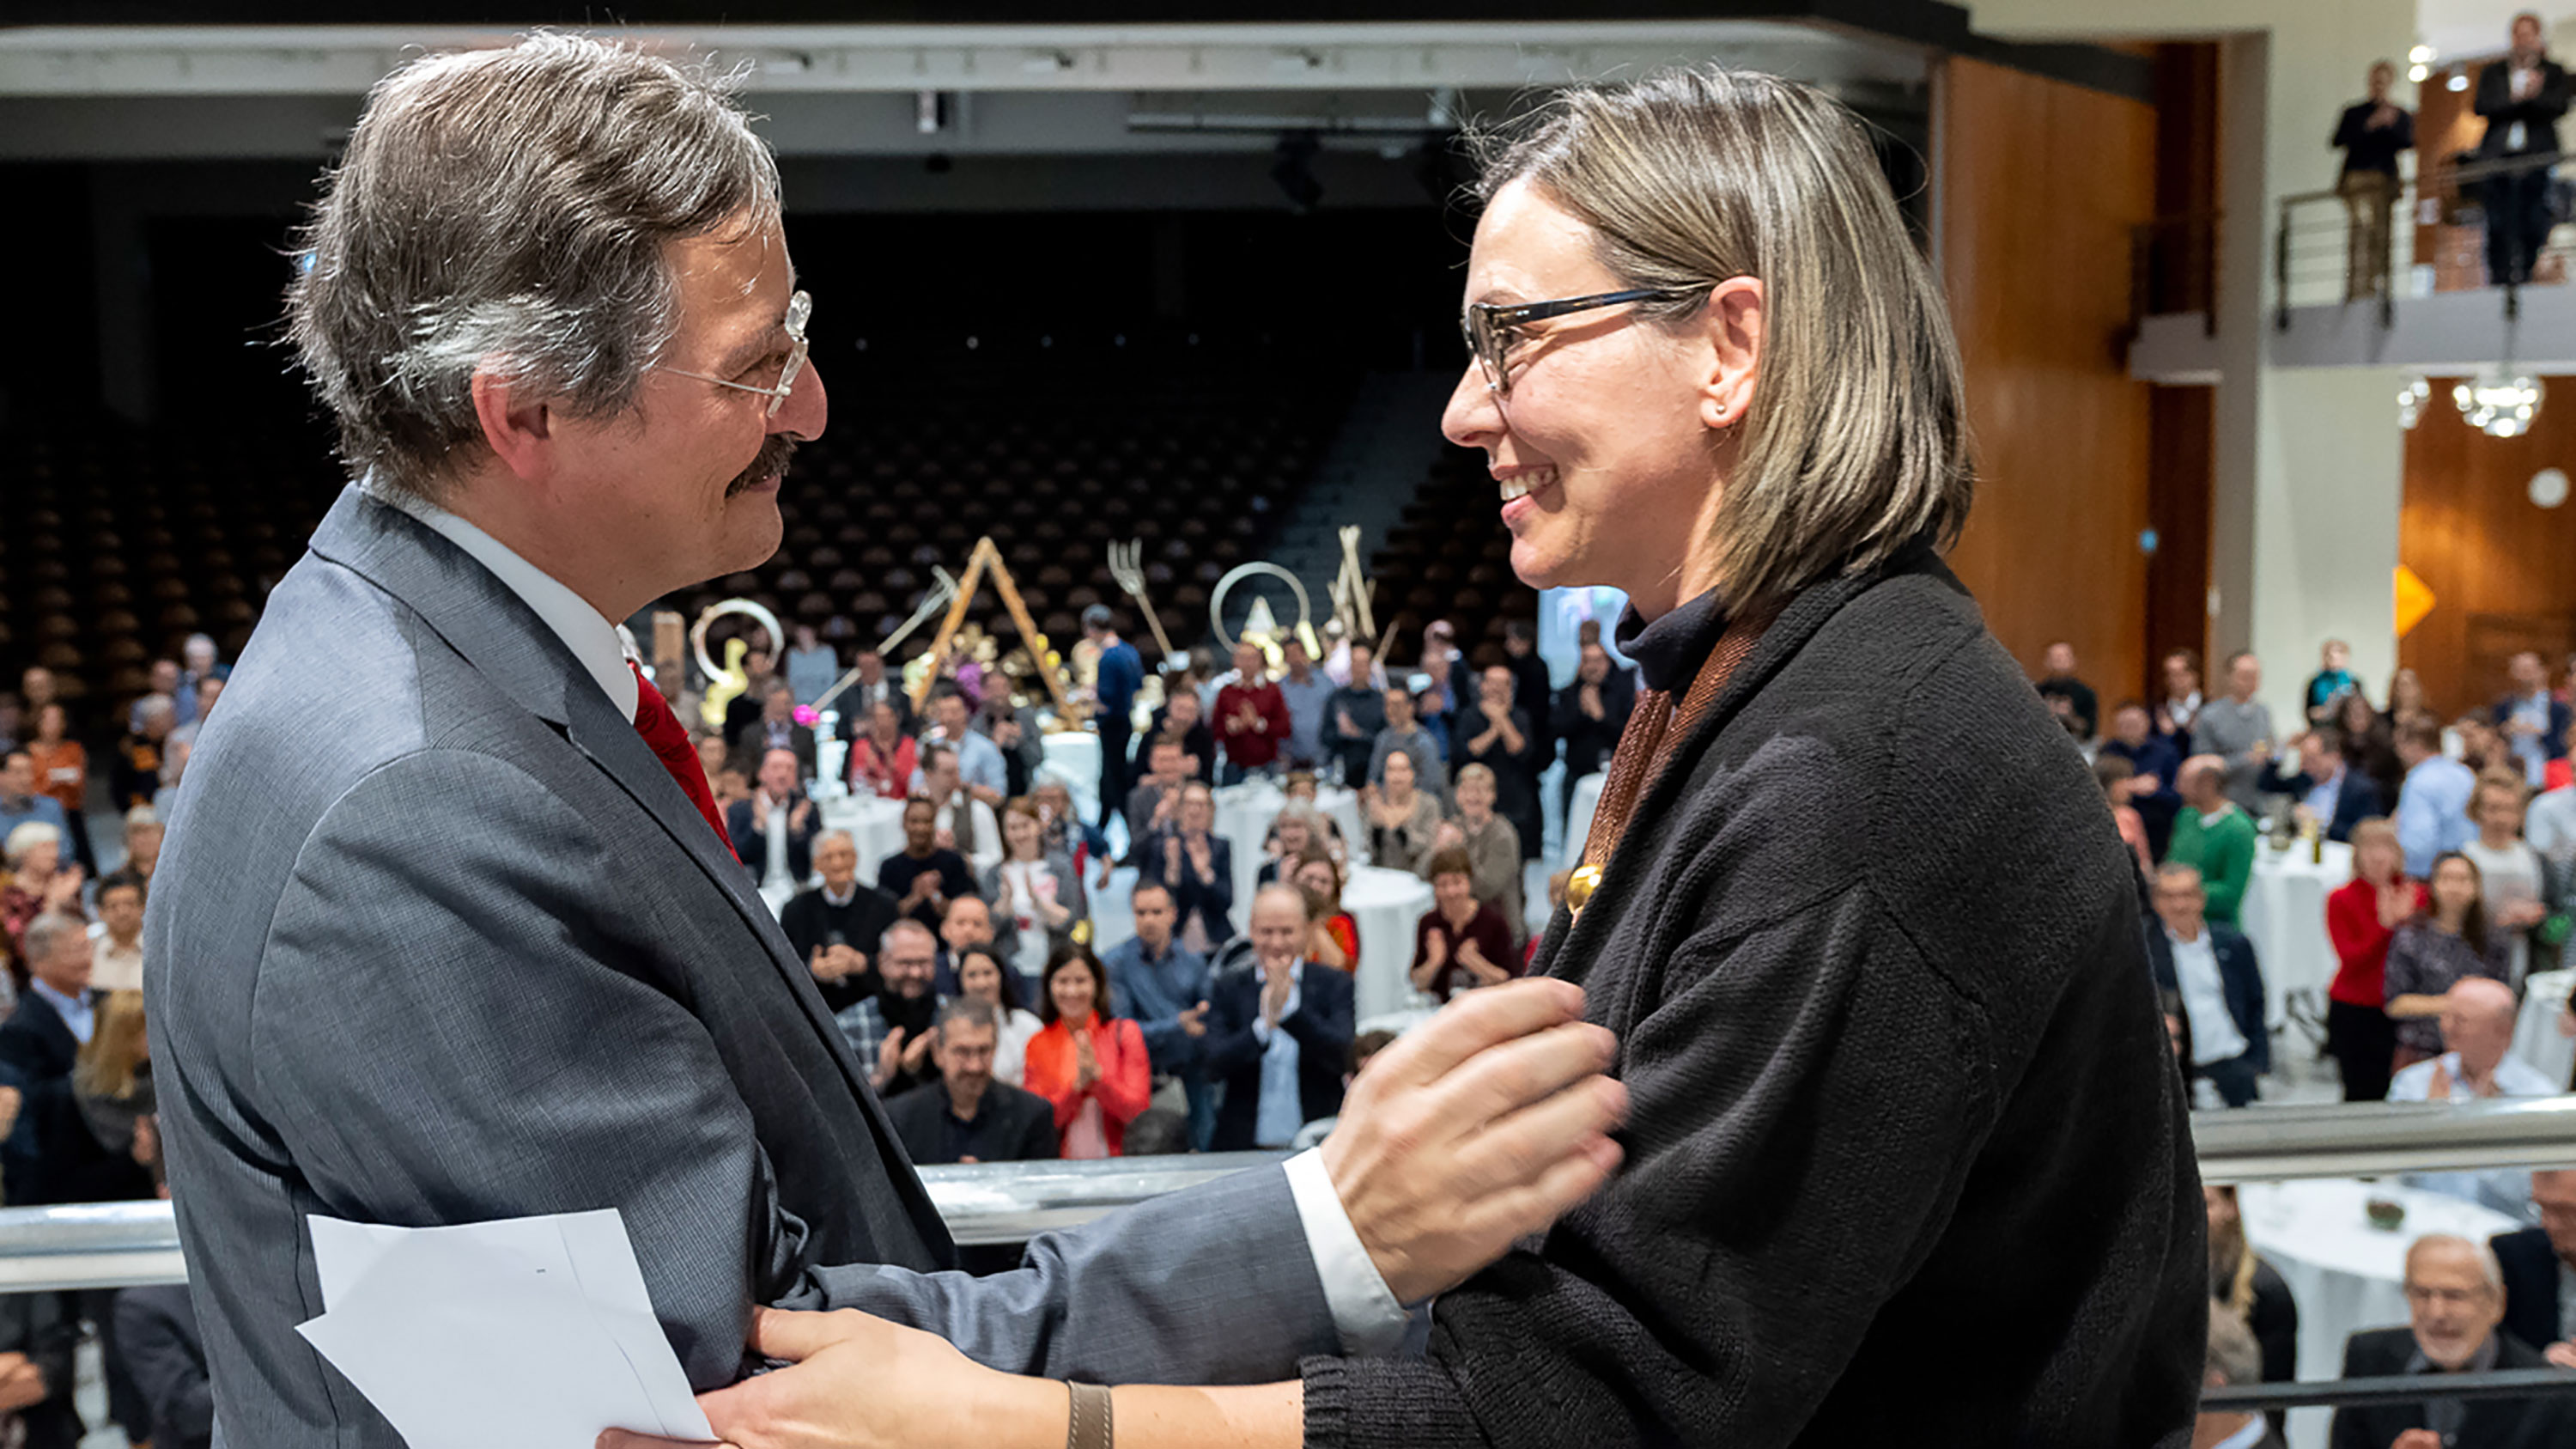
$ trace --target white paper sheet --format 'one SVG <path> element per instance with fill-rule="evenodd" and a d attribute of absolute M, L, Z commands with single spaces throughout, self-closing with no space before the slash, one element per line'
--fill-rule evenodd
<path fill-rule="evenodd" d="M 411 1449 L 589 1449 L 600 1431 L 613 1426 L 697 1441 L 714 1438 L 658 1322 L 619 1212 L 607 1210 L 421 1229 L 308 1218 L 326 1312 L 298 1329 L 403 1435 Z"/>

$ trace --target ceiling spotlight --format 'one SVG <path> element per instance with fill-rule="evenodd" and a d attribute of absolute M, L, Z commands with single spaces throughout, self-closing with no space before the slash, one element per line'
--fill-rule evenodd
<path fill-rule="evenodd" d="M 2424 407 L 2431 395 L 2428 381 L 2420 376 L 2408 380 L 2399 390 L 2397 398 L 2399 420 L 2402 428 L 2412 431 L 2418 424 Z"/>
<path fill-rule="evenodd" d="M 2428 45 L 2420 43 L 2412 47 L 2409 53 L 2410 62 L 2420 65 L 2428 63 L 2436 58 L 2436 52 Z"/>
<path fill-rule="evenodd" d="M 2420 84 L 2424 82 L 2430 74 L 2429 67 L 2421 62 L 2411 65 L 2408 71 L 2408 78 L 2410 82 Z"/>
<path fill-rule="evenodd" d="M 2446 89 L 2452 92 L 2463 92 L 2469 90 L 2470 80 L 2465 72 L 2452 73 L 2446 83 Z"/>
<path fill-rule="evenodd" d="M 2543 388 L 2539 378 L 2522 373 L 2507 377 L 2498 372 L 2486 372 L 2454 385 L 2452 399 L 2467 423 L 2494 437 L 2511 438 L 2527 432 L 2544 398 Z"/>

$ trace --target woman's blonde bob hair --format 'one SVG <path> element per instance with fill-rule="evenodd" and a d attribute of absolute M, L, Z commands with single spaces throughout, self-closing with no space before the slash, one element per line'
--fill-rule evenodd
<path fill-rule="evenodd" d="M 1629 82 L 1569 89 L 1522 118 L 1474 138 L 1484 199 L 1523 180 L 1595 228 L 1600 259 L 1626 289 L 1657 289 L 1672 297 L 1640 304 L 1641 314 L 1675 325 L 1702 316 L 1714 286 L 1741 275 L 1764 283 L 1764 321 L 1758 386 L 1739 426 L 1740 449 L 1713 527 L 1717 586 L 1729 610 L 1775 604 L 1818 581 L 1875 568 L 1919 538 L 1947 546 L 1963 525 L 1974 487 L 1964 421 L 1962 368 L 1939 286 L 1911 239 L 1861 120 L 1822 91 L 1773 76 L 1711 65 L 1659 72 Z"/>

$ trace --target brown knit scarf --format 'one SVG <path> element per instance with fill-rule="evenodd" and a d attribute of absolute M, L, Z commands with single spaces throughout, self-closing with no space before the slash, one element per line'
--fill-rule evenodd
<path fill-rule="evenodd" d="M 1649 690 L 1641 693 L 1609 766 L 1587 840 L 1576 884 L 1569 888 L 1569 902 L 1579 912 L 1622 837 L 1639 799 L 1660 775 L 1672 752 L 1704 717 L 1778 612 L 1774 608 L 1731 621 L 1676 708 L 1668 691 Z"/>

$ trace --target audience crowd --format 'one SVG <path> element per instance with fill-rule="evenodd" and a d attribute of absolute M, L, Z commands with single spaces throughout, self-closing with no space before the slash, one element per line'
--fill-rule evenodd
<path fill-rule="evenodd" d="M 1520 974 L 1535 949 L 1525 885 L 1544 838 L 1540 781 L 1561 763 L 1560 814 L 1607 760 L 1637 701 L 1636 681 L 1593 634 L 1556 690 L 1526 625 L 1470 659 L 1435 625 L 1406 669 L 1355 640 L 1318 659 L 1298 644 L 1238 647 L 1222 674 L 1204 651 L 1154 670 L 1099 609 L 1086 618 L 1086 697 L 1104 708 L 1098 817 L 1085 818 L 1000 673 L 959 651 L 935 662 L 918 711 L 903 671 L 863 651 L 824 717 L 812 707 L 843 678 L 843 659 L 804 629 L 781 662 L 752 650 L 746 688 L 695 742 L 746 886 L 774 891 L 782 927 L 918 1163 L 945 1164 L 1304 1145 L 1329 1130 L 1351 1078 L 1391 1033 L 1359 1030 L 1354 985 L 1363 942 L 1342 897 L 1363 862 L 1429 884 L 1404 975 L 1426 1005 Z M 2212 694 L 2188 650 L 2162 660 L 2159 698 L 2104 700 L 2065 644 L 2048 649 L 2036 692 L 2089 755 L 2138 876 L 2146 947 L 2181 1067 L 2205 1106 L 2255 1103 L 2274 1062 L 2263 975 L 2242 911 L 2265 840 L 2350 844 L 2353 867 L 2319 921 L 2340 964 L 2324 1004 L 2325 1043 L 2349 1100 L 2435 1101 L 2565 1091 L 2509 1052 L 2524 983 L 2556 965 L 2576 891 L 2576 714 L 2538 656 L 2517 657 L 2500 698 L 2445 720 L 2403 670 L 2377 705 L 2331 643 L 2285 731 L 2263 702 L 2260 660 L 2230 657 Z M 0 705 L 0 1178 L 10 1203 L 108 1202 L 160 1194 L 139 928 L 179 778 L 228 672 L 200 638 L 96 739 L 40 668 Z M 2408 1257 L 2409 1326 L 2357 1333 L 2345 1351 L 2352 1372 L 2431 1373 L 2576 1361 L 2576 1173 L 2427 1175 L 2416 1182 L 2538 1223 L 2487 1244 L 2426 1237 Z M 183 1291 L 0 1297 L 0 1443 L 73 1445 L 69 1350 L 85 1328 L 102 1341 L 111 1413 L 136 1443 L 207 1443 L 204 1365 Z M 2213 1385 L 2290 1378 L 2298 1315 L 2285 1279 L 2248 1244 L 2232 1188 L 2209 1190 Z M 2576 1443 L 2566 1397 L 2343 1410 L 2334 1444 L 2401 1446 L 2415 1429 L 2461 1444 Z M 825 824 L 826 799 L 840 794 L 900 804 L 902 845 L 866 868 L 851 832 Z M 1286 801 L 1257 840 L 1218 830 L 1219 800 L 1265 781 Z M 2276 1421 L 2213 1414 L 2201 1441 L 2269 1443 Z M 1102 894 L 1123 866 L 1126 935 L 1099 941 Z M 1334 818 L 1325 792 L 1347 787 L 1357 837 Z M 1008 1267 L 1009 1250 L 978 1250 L 970 1269 Z"/>

